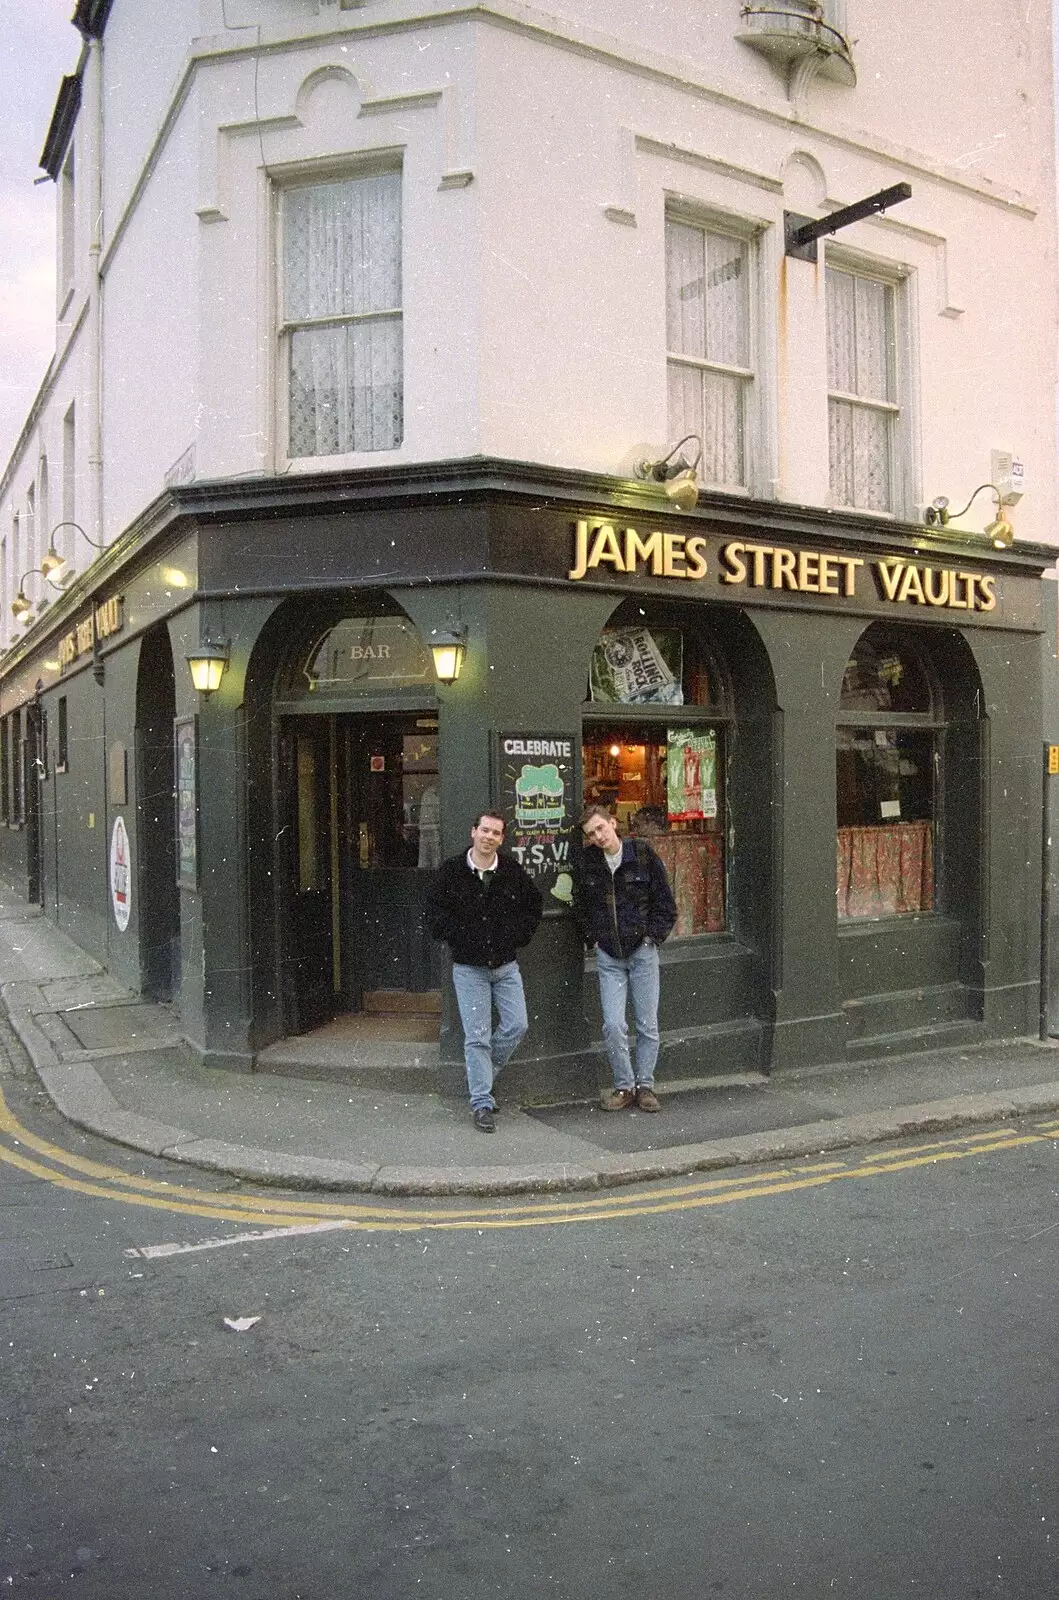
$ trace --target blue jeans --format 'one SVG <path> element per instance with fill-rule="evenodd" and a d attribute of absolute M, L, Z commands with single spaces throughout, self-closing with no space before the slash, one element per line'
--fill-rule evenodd
<path fill-rule="evenodd" d="M 452 974 L 464 1035 L 467 1078 L 472 1109 L 495 1108 L 492 1089 L 495 1076 L 507 1062 L 527 1032 L 528 1020 L 520 969 L 516 960 L 497 968 L 453 963 Z M 494 1004 L 498 1015 L 497 1027 L 493 1030 L 492 1013 Z"/>
<path fill-rule="evenodd" d="M 645 940 L 628 958 L 615 958 L 597 946 L 596 958 L 603 1018 L 603 1037 L 611 1067 L 614 1090 L 652 1087 L 659 1048 L 658 1008 L 660 987 L 658 947 Z M 630 1056 L 626 1003 L 630 997 L 636 1028 L 635 1075 Z"/>

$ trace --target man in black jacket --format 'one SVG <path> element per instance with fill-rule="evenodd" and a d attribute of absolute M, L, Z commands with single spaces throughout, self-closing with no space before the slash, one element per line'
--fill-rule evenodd
<path fill-rule="evenodd" d="M 662 1109 L 654 1091 L 654 1074 L 659 1048 L 659 947 L 672 931 L 676 918 L 676 907 L 663 864 L 643 838 L 621 840 L 612 816 L 601 806 L 590 806 L 581 819 L 586 848 L 574 884 L 574 910 L 587 943 L 595 947 L 605 1042 L 613 1078 L 613 1091 L 602 1101 L 602 1109 L 614 1112 L 633 1105 L 649 1113 Z M 636 1027 L 635 1072 L 630 1055 L 626 1003 L 631 998 Z"/>
<path fill-rule="evenodd" d="M 513 856 L 500 852 L 505 826 L 503 818 L 486 811 L 476 819 L 471 831 L 471 848 L 443 862 L 428 899 L 428 922 L 432 935 L 450 946 L 453 963 L 453 980 L 464 1033 L 467 1079 L 476 1130 L 493 1133 L 496 1104 L 492 1092 L 494 1077 L 510 1058 L 527 1031 L 528 1018 L 516 951 L 530 940 L 542 916 L 541 895 L 529 876 Z M 499 1017 L 494 1031 L 492 1015 L 494 1004 Z"/>

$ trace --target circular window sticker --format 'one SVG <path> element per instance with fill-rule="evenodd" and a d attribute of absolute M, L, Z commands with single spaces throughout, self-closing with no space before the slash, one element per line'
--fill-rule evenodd
<path fill-rule="evenodd" d="M 120 931 L 125 931 L 129 923 L 131 911 L 131 855 L 129 839 L 123 817 L 118 815 L 113 826 L 110 851 L 110 886 L 115 923 Z"/>

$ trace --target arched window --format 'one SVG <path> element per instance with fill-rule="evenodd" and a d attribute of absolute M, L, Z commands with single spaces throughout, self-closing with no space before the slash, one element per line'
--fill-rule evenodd
<path fill-rule="evenodd" d="M 351 695 L 390 695 L 425 689 L 433 694 L 436 682 L 431 655 L 414 624 L 404 615 L 390 614 L 343 618 L 327 628 L 293 666 L 283 698 L 345 698 Z"/>
<path fill-rule="evenodd" d="M 599 638 L 592 655 L 583 734 L 583 783 L 585 803 L 602 803 L 614 813 L 622 832 L 646 836 L 667 867 L 678 905 L 677 938 L 725 929 L 725 812 L 726 724 L 731 718 L 725 680 L 699 622 L 686 627 L 680 618 L 650 617 L 638 606 L 624 608 Z"/>
<path fill-rule="evenodd" d="M 913 632 L 875 624 L 859 639 L 844 673 L 836 738 L 837 820 L 837 903 L 839 920 L 929 913 L 935 909 L 935 827 L 938 808 L 938 734 L 944 723 L 940 686 L 930 668 L 928 649 L 919 647 Z"/>

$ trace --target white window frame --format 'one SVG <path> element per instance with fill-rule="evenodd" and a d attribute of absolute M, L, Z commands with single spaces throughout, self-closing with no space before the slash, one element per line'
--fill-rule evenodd
<path fill-rule="evenodd" d="M 917 466 L 914 447 L 917 395 L 913 379 L 916 369 L 912 287 L 913 273 L 907 267 L 844 248 L 829 247 L 824 255 L 825 272 L 831 269 L 882 284 L 890 291 L 892 312 L 891 346 L 892 398 L 886 402 L 831 389 L 829 373 L 827 391 L 828 437 L 830 442 L 830 414 L 832 401 L 850 403 L 890 416 L 890 464 L 889 505 L 887 509 L 843 504 L 834 494 L 829 445 L 828 474 L 828 505 L 847 513 L 894 519 L 915 517 Z M 831 339 L 826 314 L 826 285 L 825 281 L 825 352 Z"/>
<path fill-rule="evenodd" d="M 373 458 L 392 455 L 401 450 L 405 439 L 405 424 L 396 445 L 321 455 L 292 455 L 290 451 L 290 389 L 292 334 L 300 329 L 310 327 L 345 326 L 379 320 L 384 316 L 398 320 L 402 330 L 401 393 L 406 394 L 406 368 L 403 335 L 405 315 L 405 289 L 403 261 L 405 235 L 404 204 L 405 193 L 403 151 L 388 150 L 356 162 L 300 164 L 271 170 L 274 304 L 276 366 L 274 376 L 275 460 L 306 469 L 325 463 L 332 467 L 367 455 Z M 401 181 L 401 239 L 402 261 L 401 304 L 384 312 L 352 313 L 309 320 L 285 319 L 285 198 L 295 190 L 386 175 L 397 175 Z"/>
<path fill-rule="evenodd" d="M 669 258 L 668 225 L 672 223 L 735 239 L 746 245 L 747 270 L 748 366 L 735 367 L 670 351 L 666 340 L 667 432 L 676 441 L 675 420 L 668 415 L 668 375 L 672 365 L 736 376 L 743 380 L 743 484 L 713 483 L 700 474 L 703 488 L 740 495 L 764 495 L 770 475 L 769 464 L 775 453 L 768 425 L 771 379 L 767 354 L 774 346 L 774 337 L 762 309 L 768 303 L 762 291 L 766 264 L 766 222 L 732 214 L 670 196 L 665 206 L 664 273 L 668 285 Z"/>

